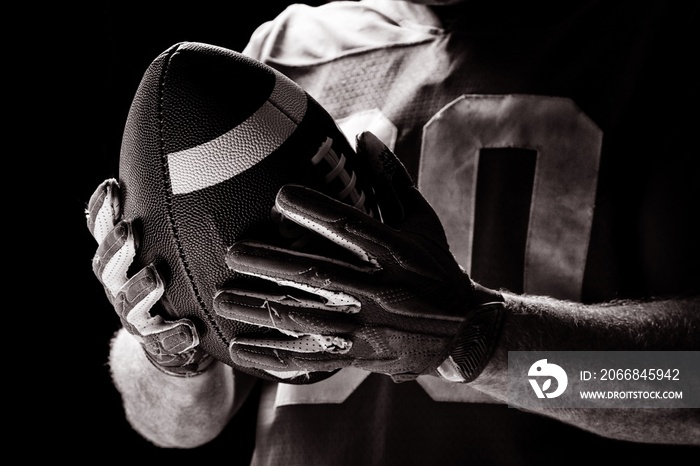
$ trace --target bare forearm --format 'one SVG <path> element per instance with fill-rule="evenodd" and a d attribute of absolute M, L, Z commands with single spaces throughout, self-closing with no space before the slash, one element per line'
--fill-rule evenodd
<path fill-rule="evenodd" d="M 135 430 L 155 444 L 162 447 L 189 448 L 201 445 L 215 438 L 226 425 L 235 411 L 234 396 L 234 377 L 231 368 L 219 362 L 213 363 L 203 374 L 188 378 L 170 376 L 157 369 L 147 360 L 139 343 L 122 329 L 113 339 L 110 355 L 110 365 L 114 383 L 121 395 L 127 419 Z M 246 393 L 236 393 L 236 398 L 245 397 Z"/>
<path fill-rule="evenodd" d="M 508 351 L 643 351 L 700 350 L 700 304 L 697 298 L 640 302 L 620 302 L 597 305 L 586 305 L 533 296 L 520 296 L 506 293 L 506 315 L 500 340 L 491 360 L 480 377 L 472 383 L 474 387 L 505 402 L 508 388 L 507 371 Z M 700 413 L 693 409 L 552 409 L 539 413 L 609 437 L 635 441 L 662 443 L 700 443 Z"/>

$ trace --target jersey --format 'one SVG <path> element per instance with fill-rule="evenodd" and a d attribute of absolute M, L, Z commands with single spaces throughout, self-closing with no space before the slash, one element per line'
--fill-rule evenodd
<path fill-rule="evenodd" d="M 686 46 L 694 12 L 670 11 L 658 2 L 643 5 L 633 2 L 574 2 L 554 11 L 531 5 L 511 6 L 496 2 L 500 10 L 470 6 L 454 17 L 454 8 L 440 9 L 396 1 L 375 1 L 333 2 L 320 7 L 294 5 L 256 31 L 244 53 L 273 66 L 300 84 L 328 110 L 349 137 L 369 129 L 396 152 L 442 220 L 454 255 L 474 280 L 486 286 L 583 302 L 593 302 L 699 291 L 688 257 L 698 253 L 685 221 L 697 172 L 690 168 L 689 121 L 685 120 L 683 89 L 689 89 L 693 78 Z M 467 386 L 428 377 L 397 385 L 388 377 L 347 368 L 325 381 L 305 386 L 265 384 L 260 404 L 253 464 L 383 464 L 586 464 L 603 459 L 673 459 L 687 449 L 610 440 L 551 419 L 510 408 Z"/>

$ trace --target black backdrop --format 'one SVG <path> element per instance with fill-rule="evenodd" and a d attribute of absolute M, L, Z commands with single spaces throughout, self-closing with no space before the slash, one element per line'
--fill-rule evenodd
<path fill-rule="evenodd" d="M 241 51 L 256 26 L 276 15 L 291 1 L 219 2 L 204 0 L 183 4 L 172 2 L 96 2 L 87 7 L 52 6 L 41 12 L 42 24 L 34 23 L 38 44 L 31 44 L 20 62 L 27 67 L 34 99 L 22 107 L 34 116 L 28 126 L 33 157 L 27 157 L 25 172 L 35 174 L 38 165 L 45 176 L 37 183 L 26 183 L 39 212 L 25 209 L 41 234 L 30 241 L 32 254 L 23 263 L 28 268 L 29 299 L 41 303 L 22 310 L 20 316 L 40 316 L 29 320 L 39 329 L 31 332 L 30 350 L 17 352 L 29 382 L 20 387 L 22 403 L 10 436 L 25 443 L 20 447 L 25 458 L 38 456 L 54 459 L 106 461 L 126 460 L 175 462 L 213 460 L 229 465 L 248 464 L 253 438 L 253 424 L 230 430 L 209 445 L 195 450 L 165 450 L 155 448 L 130 429 L 124 418 L 119 397 L 111 384 L 106 363 L 110 338 L 120 325 L 90 267 L 96 245 L 85 225 L 84 209 L 94 189 L 103 180 L 117 175 L 121 136 L 131 100 L 141 77 L 152 59 L 178 41 L 203 41 Z M 255 412 L 246 412 L 251 423 Z"/>
<path fill-rule="evenodd" d="M 4 268 L 3 358 L 4 452 L 16 450 L 22 459 L 85 461 L 95 463 L 128 461 L 138 464 L 145 461 L 175 464 L 215 461 L 228 465 L 247 465 L 253 440 L 254 412 L 246 411 L 250 424 L 229 430 L 209 445 L 195 450 L 166 450 L 153 447 L 130 429 L 124 418 L 118 394 L 112 386 L 106 364 L 109 340 L 120 324 L 91 271 L 90 262 L 96 246 L 85 225 L 84 209 L 95 187 L 105 178 L 116 176 L 121 135 L 133 93 L 150 61 L 172 44 L 184 40 L 199 41 L 241 50 L 255 26 L 279 13 L 289 2 L 274 0 L 226 3 L 203 0 L 181 4 L 159 1 L 106 1 L 79 6 L 62 2 L 5 9 L 8 38 L 3 43 L 3 97 L 5 148 L 3 199 Z"/>

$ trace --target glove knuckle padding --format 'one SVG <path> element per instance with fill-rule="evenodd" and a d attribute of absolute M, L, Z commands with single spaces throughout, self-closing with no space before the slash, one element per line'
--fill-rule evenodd
<path fill-rule="evenodd" d="M 198 343 L 198 339 L 192 324 L 183 320 L 173 322 L 163 323 L 153 332 L 144 336 L 144 343 L 153 354 L 182 354 L 193 349 Z"/>

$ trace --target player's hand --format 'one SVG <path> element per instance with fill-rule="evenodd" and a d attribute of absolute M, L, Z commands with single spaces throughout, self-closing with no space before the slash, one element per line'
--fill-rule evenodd
<path fill-rule="evenodd" d="M 328 371 L 349 366 L 390 375 L 397 381 L 408 380 L 422 374 L 439 374 L 454 381 L 469 381 L 476 377 L 488 360 L 498 332 L 502 302 L 500 295 L 476 285 L 454 259 L 437 215 L 416 188 L 403 166 L 389 149 L 370 133 L 365 133 L 358 141 L 358 153 L 369 159 L 382 220 L 372 218 L 356 209 L 309 189 L 298 186 L 286 186 L 277 194 L 276 207 L 283 215 L 339 246 L 337 255 L 329 256 L 277 248 L 257 242 L 243 241 L 234 244 L 228 252 L 227 263 L 232 270 L 279 284 L 279 293 L 263 293 L 240 289 L 223 289 L 215 299 L 215 309 L 220 316 L 274 329 L 267 338 L 236 338 L 230 348 L 233 361 L 243 366 L 280 371 Z"/>
<path fill-rule="evenodd" d="M 128 278 L 127 274 L 135 256 L 138 247 L 133 226 L 130 222 L 121 220 L 119 185 L 115 179 L 109 179 L 100 184 L 90 199 L 86 213 L 88 228 L 99 245 L 93 260 L 93 271 L 105 289 L 106 294 L 119 317 L 124 328 L 141 343 L 149 360 L 157 367 L 170 375 L 192 376 L 202 372 L 214 358 L 199 348 L 198 332 L 192 322 L 187 319 L 168 321 L 152 310 L 162 296 L 165 287 L 154 266 L 147 266 Z"/>

